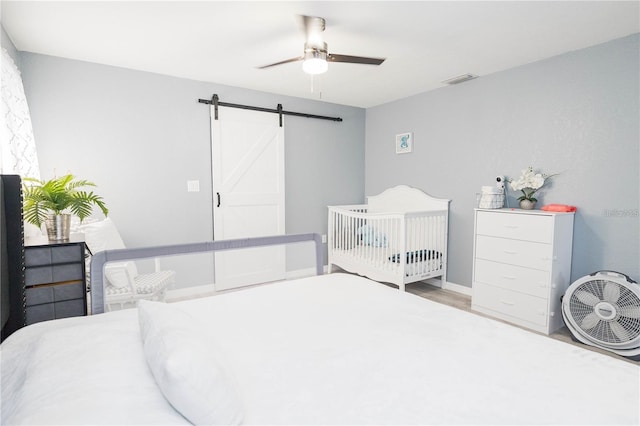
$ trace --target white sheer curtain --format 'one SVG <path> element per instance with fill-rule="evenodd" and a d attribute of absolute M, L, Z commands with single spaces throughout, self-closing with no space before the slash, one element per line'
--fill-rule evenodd
<path fill-rule="evenodd" d="M 0 148 L 0 173 L 5 174 L 18 174 L 24 177 L 40 178 L 39 168 L 31 120 L 20 72 L 6 49 L 2 48 L 1 69 L 2 117 Z"/>

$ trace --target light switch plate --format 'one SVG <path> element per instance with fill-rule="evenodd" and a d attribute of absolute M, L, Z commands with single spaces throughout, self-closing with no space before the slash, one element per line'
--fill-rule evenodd
<path fill-rule="evenodd" d="M 187 182 L 187 191 L 190 192 L 198 192 L 200 191 L 199 180 L 190 180 L 188 181 Z"/>

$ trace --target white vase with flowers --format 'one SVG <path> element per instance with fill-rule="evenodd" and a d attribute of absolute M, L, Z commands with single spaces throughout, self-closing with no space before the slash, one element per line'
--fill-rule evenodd
<path fill-rule="evenodd" d="M 553 175 L 549 175 L 534 171 L 533 167 L 529 167 L 526 169 L 522 170 L 521 175 L 517 180 L 509 180 L 509 183 L 512 189 L 516 191 L 521 191 L 523 195 L 518 198 L 520 204 L 520 208 L 530 210 L 534 208 L 536 203 L 538 200 L 533 195 L 544 186 Z"/>

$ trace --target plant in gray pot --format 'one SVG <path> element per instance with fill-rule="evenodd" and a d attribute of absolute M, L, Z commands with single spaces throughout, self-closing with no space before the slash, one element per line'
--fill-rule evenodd
<path fill-rule="evenodd" d="M 71 215 L 76 215 L 81 221 L 91 215 L 94 206 L 98 206 L 106 217 L 108 214 L 108 210 L 102 198 L 91 191 L 81 190 L 85 187 L 96 187 L 94 183 L 89 181 L 76 179 L 71 173 L 63 176 L 44 181 L 31 178 L 24 178 L 23 192 L 24 202 L 24 217 L 26 221 L 40 228 L 43 223 L 46 225 L 49 241 L 68 241 L 70 232 L 70 221 Z"/>

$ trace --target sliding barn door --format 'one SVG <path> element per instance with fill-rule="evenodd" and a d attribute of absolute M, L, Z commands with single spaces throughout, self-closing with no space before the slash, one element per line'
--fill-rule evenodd
<path fill-rule="evenodd" d="M 277 235 L 283 235 L 285 230 L 284 145 L 284 127 L 280 127 L 277 114 L 226 107 L 218 107 L 218 120 L 214 115 L 215 108 L 211 107 L 213 185 L 214 239 L 218 240 Z M 285 272 L 285 253 L 283 247 L 267 247 L 219 253 L 215 254 L 215 286 L 217 291 L 256 283 L 283 279 Z"/>

